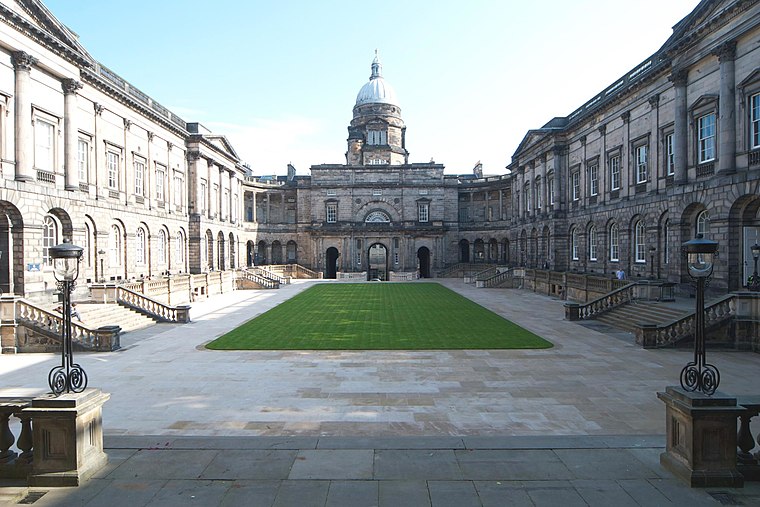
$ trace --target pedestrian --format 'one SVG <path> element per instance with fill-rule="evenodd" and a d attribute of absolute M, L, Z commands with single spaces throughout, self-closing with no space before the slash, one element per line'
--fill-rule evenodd
<path fill-rule="evenodd" d="M 618 280 L 624 280 L 625 278 L 625 273 L 623 269 L 621 268 L 616 271 L 616 276 Z"/>
<path fill-rule="evenodd" d="M 76 303 L 72 303 L 71 308 L 71 317 L 76 319 L 80 322 L 82 321 L 81 317 L 77 309 L 76 308 Z"/>

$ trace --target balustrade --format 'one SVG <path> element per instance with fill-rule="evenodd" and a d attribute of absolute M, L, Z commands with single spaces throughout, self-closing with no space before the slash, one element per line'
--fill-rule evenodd
<path fill-rule="evenodd" d="M 755 438 L 751 430 L 750 425 L 752 418 L 760 414 L 760 396 L 746 396 L 738 398 L 737 402 L 745 411 L 739 415 L 739 429 L 737 435 L 737 444 L 738 448 L 737 452 L 738 468 L 739 472 L 744 476 L 745 480 L 760 481 L 760 449 L 753 453 L 755 447 Z M 760 434 L 758 434 L 757 442 L 760 446 Z"/>
<path fill-rule="evenodd" d="M 123 287 L 118 287 L 116 294 L 117 300 L 120 304 L 134 309 L 150 316 L 158 320 L 166 322 L 185 323 L 190 321 L 189 312 L 190 307 L 186 305 L 172 306 L 153 299 L 149 297 Z"/>
<path fill-rule="evenodd" d="M 25 478 L 31 470 L 33 450 L 32 424 L 30 417 L 22 413 L 22 410 L 30 405 L 30 399 L 8 398 L 0 398 L 0 478 L 14 478 L 18 479 Z M 15 436 L 12 429 L 15 425 L 11 425 L 11 418 L 18 420 L 18 437 Z M 20 453 L 12 450 L 15 443 Z"/>

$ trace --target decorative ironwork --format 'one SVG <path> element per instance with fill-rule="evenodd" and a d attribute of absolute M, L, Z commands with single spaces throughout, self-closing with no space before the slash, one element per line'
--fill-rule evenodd
<path fill-rule="evenodd" d="M 83 368 L 73 360 L 71 294 L 75 285 L 75 281 L 64 280 L 57 282 L 57 287 L 62 296 L 63 323 L 62 332 L 62 356 L 61 365 L 51 369 L 48 375 L 48 380 L 51 391 L 57 396 L 65 392 L 81 393 L 87 386 L 88 378 Z"/>
<path fill-rule="evenodd" d="M 715 393 L 720 383 L 720 374 L 717 367 L 706 362 L 705 339 L 705 317 L 704 298 L 705 288 L 714 266 L 714 258 L 717 253 L 717 242 L 704 239 L 699 233 L 696 239 L 688 241 L 683 244 L 683 250 L 687 257 L 687 265 L 689 274 L 696 283 L 696 300 L 695 323 L 694 360 L 688 363 L 682 370 L 680 376 L 681 387 L 687 391 L 699 391 L 709 396 Z"/>

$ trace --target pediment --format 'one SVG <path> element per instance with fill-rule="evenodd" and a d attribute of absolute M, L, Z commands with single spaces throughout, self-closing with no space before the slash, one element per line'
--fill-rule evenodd
<path fill-rule="evenodd" d="M 760 81 L 760 66 L 754 70 L 744 79 L 736 87 L 741 89 L 746 87 L 759 81 Z"/>
<path fill-rule="evenodd" d="M 708 105 L 718 102 L 719 98 L 718 94 L 704 94 L 697 99 L 689 108 L 690 111 Z"/>
<path fill-rule="evenodd" d="M 212 135 L 214 136 L 205 135 L 204 137 L 209 143 L 229 157 L 235 160 L 239 160 L 238 156 L 231 144 L 225 136 L 219 135 Z"/>
<path fill-rule="evenodd" d="M 672 35 L 663 46 L 664 49 L 668 49 L 701 34 L 705 33 L 707 27 L 716 23 L 723 23 L 721 19 L 734 9 L 738 7 L 741 3 L 734 0 L 725 0 L 721 1 L 709 0 L 702 0 L 691 12 L 674 26 Z"/>
<path fill-rule="evenodd" d="M 77 54 L 80 58 L 93 63 L 94 59 L 80 43 L 76 34 L 55 17 L 41 1 L 37 0 L 17 0 L 11 3 L 11 9 L 13 13 L 27 23 L 34 29 L 40 30 L 50 37 L 53 45 L 61 44 L 71 51 Z"/>
<path fill-rule="evenodd" d="M 545 138 L 548 134 L 547 130 L 536 129 L 534 130 L 530 130 L 524 137 L 518 146 L 513 156 L 517 156 L 521 153 L 540 141 Z"/>

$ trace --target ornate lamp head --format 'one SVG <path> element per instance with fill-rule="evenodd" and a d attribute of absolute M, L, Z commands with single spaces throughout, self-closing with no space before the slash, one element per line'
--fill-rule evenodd
<path fill-rule="evenodd" d="M 714 265 L 714 260 L 717 253 L 718 243 L 715 241 L 704 239 L 702 234 L 698 234 L 696 238 L 683 243 L 682 247 L 687 257 L 687 265 L 690 276 L 694 278 L 708 278 L 712 273 Z"/>
<path fill-rule="evenodd" d="M 83 252 L 83 248 L 70 243 L 70 240 L 64 238 L 64 243 L 50 247 L 49 252 L 54 264 L 54 273 L 56 280 L 61 282 L 66 281 L 71 282 L 77 279 L 79 271 L 79 265 Z"/>

